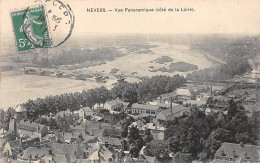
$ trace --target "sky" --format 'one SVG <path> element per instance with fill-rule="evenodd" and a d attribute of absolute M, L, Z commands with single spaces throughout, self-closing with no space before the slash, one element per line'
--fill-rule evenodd
<path fill-rule="evenodd" d="M 210 0 L 129 0 L 60 0 L 70 5 L 75 17 L 75 25 L 73 31 L 73 35 L 78 36 L 83 36 L 89 33 L 95 34 L 110 33 L 170 33 L 174 34 L 179 33 L 192 33 L 199 34 L 222 33 L 259 34 L 260 30 L 260 0 L 216 0 L 218 1 Z M 0 31 L 1 35 L 13 35 L 10 11 L 25 8 L 36 4 L 35 0 L 0 0 L 1 9 L 0 13 L 1 21 L 1 27 Z M 117 8 L 161 8 L 194 8 L 196 12 L 167 12 L 139 13 L 118 13 L 114 12 L 98 13 L 91 13 L 86 11 L 87 8 L 106 8 L 107 10 Z"/>

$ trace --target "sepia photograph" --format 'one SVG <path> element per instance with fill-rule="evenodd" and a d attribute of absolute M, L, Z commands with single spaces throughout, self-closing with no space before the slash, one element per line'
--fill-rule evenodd
<path fill-rule="evenodd" d="M 99 0 L 0 0 L 0 163 L 144 163 L 260 163 L 260 157 L 260 0 L 247 1 L 237 0 L 224 1 L 206 0 L 172 0 Z"/>

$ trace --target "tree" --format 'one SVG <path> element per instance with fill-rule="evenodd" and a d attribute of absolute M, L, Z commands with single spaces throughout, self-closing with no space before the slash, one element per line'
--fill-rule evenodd
<path fill-rule="evenodd" d="M 221 143 L 226 142 L 230 142 L 231 134 L 232 133 L 228 130 L 221 128 L 217 128 L 216 130 L 212 131 L 209 137 L 206 141 L 205 146 L 208 150 L 210 157 L 213 157 L 217 150 L 220 148 L 221 144 Z"/>
<path fill-rule="evenodd" d="M 229 102 L 228 111 L 228 115 L 231 119 L 234 115 L 235 116 L 238 111 L 237 105 L 233 99 L 232 98 Z"/>
<path fill-rule="evenodd" d="M 103 86 L 101 86 L 101 87 L 96 89 L 97 94 L 97 98 L 98 102 L 103 104 L 103 108 L 105 103 L 108 99 L 112 98 L 111 97 L 111 95 L 110 91 Z"/>
<path fill-rule="evenodd" d="M 191 163 L 193 158 L 192 159 L 192 154 L 188 153 L 183 153 L 179 152 L 175 154 L 173 160 L 174 163 Z"/>
<path fill-rule="evenodd" d="M 4 118 L 4 114 L 5 114 L 3 109 L 0 109 L 0 129 L 4 128 L 3 127 Z"/>
<path fill-rule="evenodd" d="M 146 144 L 147 155 L 150 156 L 154 156 L 159 160 L 157 161 L 164 162 L 168 162 L 170 160 L 169 153 L 170 153 L 169 146 L 167 141 L 157 140 L 152 140 L 152 141 Z"/>
<path fill-rule="evenodd" d="M 144 145 L 144 141 L 143 140 L 139 134 L 139 130 L 135 127 L 131 127 L 129 133 L 128 137 L 129 141 L 130 149 L 130 153 L 135 157 L 137 157 L 136 153 L 137 154 L 139 154 L 139 152 L 143 146 Z"/>
<path fill-rule="evenodd" d="M 175 136 L 174 136 L 172 137 L 171 137 L 167 140 L 169 145 L 169 148 L 171 152 L 176 153 L 180 151 L 182 151 L 180 144 L 180 142 L 179 137 Z"/>
<path fill-rule="evenodd" d="M 13 116 L 14 110 L 14 109 L 10 107 L 5 111 L 4 115 L 3 124 L 3 129 L 8 131 L 9 129 L 9 123 L 12 116 Z"/>
<path fill-rule="evenodd" d="M 122 99 L 127 102 L 132 103 L 130 104 L 137 102 L 137 88 L 136 84 L 132 84 L 128 83 L 128 85 L 127 83 L 124 89 L 122 92 Z"/>

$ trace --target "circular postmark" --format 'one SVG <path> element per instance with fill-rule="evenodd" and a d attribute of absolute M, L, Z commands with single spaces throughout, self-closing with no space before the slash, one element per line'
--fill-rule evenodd
<path fill-rule="evenodd" d="M 75 18 L 73 13 L 69 5 L 63 3 L 59 0 L 44 0 L 44 2 L 43 6 L 45 10 L 44 14 L 37 17 L 36 17 L 31 14 L 30 14 L 29 10 L 25 11 L 24 16 L 24 20 L 23 31 L 25 36 L 30 42 L 36 46 L 41 47 L 56 47 L 60 45 L 66 41 L 71 35 L 74 27 Z M 47 26 L 46 28 L 42 29 L 42 27 L 35 29 L 33 26 L 34 23 L 40 24 L 41 23 L 46 22 Z M 43 37 L 38 37 L 40 36 L 36 34 L 43 34 Z M 49 39 L 46 37 L 45 36 L 49 36 Z M 45 44 L 48 43 L 50 44 Z"/>

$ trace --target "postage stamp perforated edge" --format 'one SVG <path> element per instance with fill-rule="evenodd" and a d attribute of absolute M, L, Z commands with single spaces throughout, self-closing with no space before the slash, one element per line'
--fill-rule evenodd
<path fill-rule="evenodd" d="M 14 41 L 16 48 L 16 52 L 19 53 L 33 52 L 33 51 L 41 49 L 47 49 L 51 47 L 52 47 L 52 35 L 50 31 L 50 27 L 49 23 L 48 16 L 46 13 L 46 8 L 45 4 L 39 3 L 41 4 L 37 4 L 21 8 L 15 8 L 9 11 L 10 14 L 9 15 L 11 20 L 12 26 L 12 31 L 14 36 L 14 40 L 16 41 Z M 37 8 L 38 7 L 42 7 L 44 8 L 44 12 L 46 20 L 46 22 L 48 30 L 47 30 L 51 44 L 49 47 L 37 47 L 33 49 L 24 50 L 20 51 L 18 49 L 17 36 L 16 36 L 14 27 L 13 22 L 12 13 L 15 12 L 19 11 L 33 8 Z"/>

